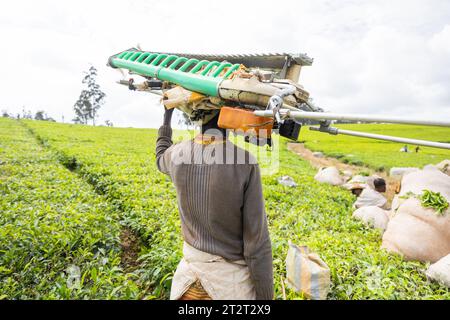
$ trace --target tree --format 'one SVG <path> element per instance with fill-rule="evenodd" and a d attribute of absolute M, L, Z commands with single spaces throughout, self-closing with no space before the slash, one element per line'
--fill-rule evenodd
<path fill-rule="evenodd" d="M 113 123 L 109 120 L 106 120 L 105 123 L 105 125 L 109 127 L 113 127 Z"/>
<path fill-rule="evenodd" d="M 2 110 L 2 117 L 7 118 L 11 117 L 10 116 L 8 112 L 6 111 L 8 110 Z"/>
<path fill-rule="evenodd" d="M 92 120 L 92 123 L 95 127 L 95 119 L 98 115 L 98 111 L 103 104 L 106 94 L 102 92 L 99 86 L 96 81 L 97 74 L 97 70 L 95 67 L 91 66 L 88 71 L 89 72 L 84 72 L 85 75 L 82 81 L 82 83 L 86 85 L 86 88 L 82 90 L 78 99 L 74 105 L 74 109 L 76 116 L 73 120 L 76 124 L 77 123 L 87 124 L 88 120 Z"/>
<path fill-rule="evenodd" d="M 46 116 L 43 110 L 38 110 L 40 111 L 37 111 L 34 117 L 35 120 L 45 120 L 46 118 Z"/>
<path fill-rule="evenodd" d="M 56 122 L 53 118 L 48 116 L 43 110 L 38 110 L 40 111 L 37 111 L 34 117 L 35 120 L 45 121 Z"/>

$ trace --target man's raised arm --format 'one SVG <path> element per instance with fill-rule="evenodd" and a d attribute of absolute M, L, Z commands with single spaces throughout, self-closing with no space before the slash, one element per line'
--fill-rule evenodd
<path fill-rule="evenodd" d="M 163 124 L 159 129 L 157 141 L 156 146 L 156 163 L 158 168 L 162 173 L 169 174 L 170 168 L 170 155 L 166 152 L 168 148 L 172 146 L 173 142 L 172 141 L 172 135 L 171 120 L 174 108 L 170 109 L 165 109 Z"/>

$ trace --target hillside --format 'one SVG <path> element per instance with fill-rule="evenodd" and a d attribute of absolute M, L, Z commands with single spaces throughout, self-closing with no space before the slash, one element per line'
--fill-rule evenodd
<path fill-rule="evenodd" d="M 344 162 L 352 164 L 368 166 L 376 170 L 384 170 L 389 171 L 389 168 L 399 166 L 422 167 L 427 164 L 435 164 L 445 159 L 450 159 L 450 150 L 425 147 L 420 147 L 419 153 L 415 153 L 414 145 L 408 146 L 410 152 L 406 153 L 399 152 L 399 150 L 404 144 L 362 138 L 342 135 L 331 135 L 309 130 L 309 127 L 302 128 L 300 140 L 305 141 L 305 146 L 311 150 L 324 152 L 326 155 L 337 158 Z M 389 124 L 351 124 L 349 125 L 336 125 L 336 127 L 349 130 L 360 131 L 378 134 L 450 143 L 450 128 L 401 125 Z"/>

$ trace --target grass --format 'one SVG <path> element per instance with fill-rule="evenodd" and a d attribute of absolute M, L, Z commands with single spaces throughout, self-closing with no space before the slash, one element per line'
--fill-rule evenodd
<path fill-rule="evenodd" d="M 317 183 L 313 178 L 315 171 L 309 164 L 287 150 L 285 139 L 279 141 L 280 168 L 278 172 L 263 176 L 263 187 L 274 258 L 275 295 L 278 300 L 283 297 L 281 281 L 285 278 L 284 262 L 287 252 L 289 240 L 299 245 L 307 245 L 324 259 L 331 269 L 332 283 L 329 299 L 450 299 L 450 293 L 447 288 L 427 281 L 424 272 L 426 264 L 415 262 L 404 262 L 400 257 L 391 255 L 380 249 L 381 235 L 378 231 L 365 227 L 362 223 L 351 218 L 351 208 L 354 198 L 350 193 L 340 188 Z M 140 267 L 132 273 L 134 284 L 129 284 L 131 292 L 139 287 L 139 297 L 146 299 L 168 299 L 173 273 L 180 258 L 182 242 L 175 190 L 169 178 L 157 172 L 154 155 L 157 130 L 96 127 L 60 124 L 35 121 L 21 121 L 24 125 L 32 130 L 45 149 L 81 179 L 83 185 L 89 184 L 96 195 L 105 200 L 121 223 L 139 235 L 142 245 L 139 254 Z M 278 184 L 277 178 L 283 175 L 290 175 L 298 184 L 297 188 L 289 188 Z M 0 126 L 21 127 L 17 121 L 0 119 Z M 301 295 L 286 288 L 287 299 L 302 299 Z M 31 213 L 19 208 L 15 212 L 26 217 Z M 49 283 L 42 290 L 42 298 L 53 285 Z M 12 136 L 2 136 L 2 141 L 10 141 Z M 15 148 L 24 148 L 22 143 L 14 143 Z M 22 265 L 13 272 L 25 272 Z M 72 187 L 68 186 L 61 193 L 69 192 Z M 105 227 L 116 221 L 104 221 Z M 30 297 L 23 288 L 23 298 Z M 98 298 L 93 292 L 88 298 Z M 32 143 L 29 137 L 24 143 Z M 50 179 L 48 183 L 57 183 Z M 16 201 L 10 197 L 9 202 Z"/>
<path fill-rule="evenodd" d="M 407 167 L 422 167 L 427 164 L 436 164 L 445 159 L 450 159 L 450 150 L 425 147 L 420 147 L 419 153 L 414 153 L 414 145 L 408 145 L 410 152 L 406 153 L 399 152 L 400 148 L 405 144 L 341 135 L 336 136 L 309 130 L 306 126 L 301 130 L 300 140 L 305 141 L 305 146 L 314 151 L 320 151 L 329 156 L 337 158 L 344 162 L 357 165 L 363 165 L 379 171 L 389 171 L 390 168 L 402 166 Z M 412 126 L 388 124 L 352 124 L 350 125 L 336 125 L 336 127 L 349 130 L 360 131 L 379 134 L 450 143 L 450 128 L 438 127 Z"/>

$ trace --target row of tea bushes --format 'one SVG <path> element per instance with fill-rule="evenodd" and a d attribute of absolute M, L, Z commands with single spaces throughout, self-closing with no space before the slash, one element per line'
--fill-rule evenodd
<path fill-rule="evenodd" d="M 121 227 L 118 221 L 118 214 L 109 203 L 95 193 L 90 185 L 68 170 L 57 161 L 52 153 L 41 146 L 25 127 L 15 120 L 0 119 L 0 292 L 0 298 L 9 299 L 104 299 L 136 298 L 139 290 L 130 277 L 124 273 L 120 266 L 121 254 L 119 236 Z"/>
<path fill-rule="evenodd" d="M 351 205 L 354 201 L 353 196 L 346 190 L 317 183 L 313 178 L 315 171 L 308 164 L 286 149 L 286 140 L 280 140 L 280 167 L 278 173 L 263 177 L 263 187 L 273 248 L 276 298 L 298 299 L 302 296 L 282 286 L 285 276 L 285 260 L 289 240 L 299 245 L 307 245 L 324 259 L 331 269 L 332 283 L 329 299 L 377 299 L 450 298 L 448 289 L 428 283 L 421 271 L 427 269 L 425 264 L 406 262 L 379 249 L 381 240 L 380 234 L 351 218 Z M 97 127 L 58 124 L 27 120 L 26 125 L 32 128 L 45 144 L 59 155 L 60 160 L 88 181 L 114 205 L 121 209 L 123 222 L 141 236 L 144 244 L 140 256 L 140 269 L 135 272 L 140 282 L 151 289 L 145 293 L 145 298 L 168 298 L 172 275 L 181 256 L 182 243 L 175 191 L 168 177 L 158 172 L 155 163 L 154 152 L 157 130 Z M 277 178 L 289 174 L 299 185 L 293 189 L 278 184 Z"/>

